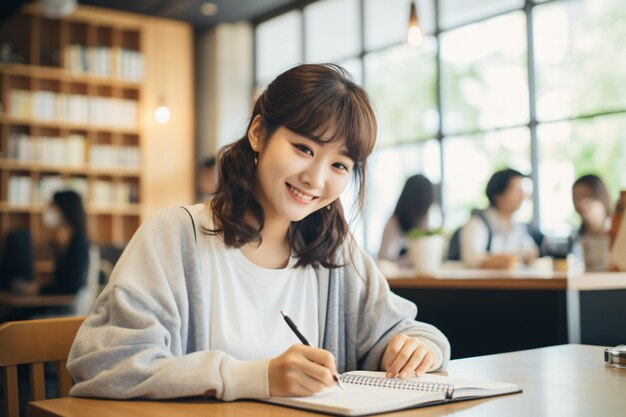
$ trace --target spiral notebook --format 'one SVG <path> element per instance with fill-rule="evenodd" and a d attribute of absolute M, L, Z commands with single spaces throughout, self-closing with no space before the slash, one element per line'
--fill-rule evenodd
<path fill-rule="evenodd" d="M 456 378 L 431 374 L 427 374 L 417 378 L 411 378 L 402 380 L 397 378 L 386 378 L 384 372 L 355 371 L 342 374 L 341 380 L 347 391 L 342 391 L 338 386 L 334 386 L 312 396 L 306 397 L 272 397 L 265 401 L 276 404 L 339 415 L 354 416 L 374 414 L 403 409 L 513 393 L 522 391 L 516 384 L 491 381 Z"/>

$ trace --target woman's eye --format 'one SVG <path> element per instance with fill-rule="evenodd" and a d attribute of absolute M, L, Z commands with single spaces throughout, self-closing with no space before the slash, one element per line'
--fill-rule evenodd
<path fill-rule="evenodd" d="M 305 145 L 297 144 L 293 145 L 299 150 L 304 153 L 308 155 L 312 156 L 314 155 L 313 150 L 309 147 Z"/>
<path fill-rule="evenodd" d="M 338 169 L 343 170 L 347 172 L 351 171 L 350 170 L 350 168 L 347 164 L 343 163 L 334 163 L 336 164 L 332 164 Z"/>

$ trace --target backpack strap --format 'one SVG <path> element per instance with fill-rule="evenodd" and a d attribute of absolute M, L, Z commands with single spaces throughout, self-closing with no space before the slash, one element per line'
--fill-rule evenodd
<path fill-rule="evenodd" d="M 487 228 L 488 232 L 488 239 L 486 249 L 487 253 L 491 251 L 491 246 L 492 242 L 493 232 L 491 225 L 487 218 L 484 210 L 474 210 L 473 215 L 475 215 L 482 220 Z"/>

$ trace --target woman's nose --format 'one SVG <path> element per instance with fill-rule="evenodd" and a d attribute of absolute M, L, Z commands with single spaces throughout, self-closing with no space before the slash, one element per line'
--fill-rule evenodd
<path fill-rule="evenodd" d="M 323 168 L 317 164 L 313 164 L 300 175 L 300 180 L 311 189 L 319 189 L 323 188 L 325 181 L 325 173 Z"/>

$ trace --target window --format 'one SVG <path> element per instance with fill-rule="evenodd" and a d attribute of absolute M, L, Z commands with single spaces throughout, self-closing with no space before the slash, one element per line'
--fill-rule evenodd
<path fill-rule="evenodd" d="M 583 1 L 578 0 L 548 3 L 535 8 L 535 41 L 537 77 L 537 111 L 539 120 L 555 120 L 574 116 L 626 109 L 626 8 L 622 0 L 605 0 Z"/>
<path fill-rule="evenodd" d="M 446 229 L 453 230 L 462 225 L 468 220 L 472 208 L 486 208 L 488 203 L 485 193 L 487 181 L 495 171 L 505 168 L 513 168 L 527 175 L 531 172 L 530 155 L 530 136 L 527 128 L 515 128 L 482 134 L 451 137 L 446 138 L 443 143 L 444 161 L 444 173 L 443 196 Z M 532 217 L 532 204 L 529 199 L 516 214 L 518 220 L 526 222 L 530 221 Z"/>
<path fill-rule="evenodd" d="M 443 224 L 448 232 L 465 223 L 472 208 L 486 206 L 485 185 L 494 171 L 508 166 L 527 174 L 535 173 L 539 184 L 524 181 L 530 197 L 516 215 L 519 221 L 538 223 L 546 234 L 568 235 L 578 221 L 571 204 L 571 185 L 578 176 L 591 172 L 601 175 L 615 200 L 619 189 L 626 188 L 626 57 L 626 8 L 621 0 L 416 0 L 420 22 L 426 35 L 422 47 L 416 50 L 405 45 L 411 0 L 322 0 L 304 4 L 285 14 L 257 25 L 257 87 L 296 62 L 336 62 L 345 67 L 373 98 L 379 122 L 379 143 L 369 162 L 368 193 L 362 219 L 350 226 L 358 239 L 372 255 L 378 251 L 380 237 L 407 177 L 421 172 L 441 188 L 443 216 L 430 216 L 434 227 Z M 349 190 L 341 197 L 346 208 L 352 207 Z M 529 62 L 534 63 L 534 79 L 529 79 Z M 528 57 L 528 45 L 533 44 L 533 56 Z M 536 149 L 532 149 L 531 137 L 537 137 Z M 261 56 L 261 48 L 275 48 Z M 271 23 L 273 31 L 262 26 Z M 531 160 L 531 151 L 539 158 Z"/>
<path fill-rule="evenodd" d="M 410 176 L 420 173 L 429 178 L 433 184 L 437 184 L 441 181 L 440 154 L 440 148 L 437 140 L 429 140 L 421 143 L 404 145 L 395 147 L 377 149 L 369 159 L 368 168 L 368 196 L 366 202 L 364 222 L 367 226 L 366 234 L 367 238 L 366 246 L 374 255 L 378 251 L 383 230 L 392 213 L 405 181 Z M 441 218 L 435 214 L 428 219 L 435 227 L 441 227 Z"/>
<path fill-rule="evenodd" d="M 521 12 L 514 12 L 487 21 L 462 27 L 443 34 L 441 41 L 441 51 L 443 64 L 442 73 L 444 128 L 446 134 L 486 129 L 501 126 L 512 126 L 527 123 L 529 118 L 527 73 L 525 65 L 526 59 L 526 42 L 525 15 Z"/>
<path fill-rule="evenodd" d="M 613 115 L 581 120 L 541 124 L 538 129 L 540 158 L 539 175 L 540 209 L 542 214 L 541 226 L 544 231 L 554 235 L 567 236 L 580 221 L 574 211 L 571 198 L 571 188 L 574 181 L 580 176 L 592 173 L 600 176 L 607 185 L 612 203 L 617 200 L 619 189 L 625 187 L 626 181 L 626 114 Z"/>
<path fill-rule="evenodd" d="M 291 11 L 270 20 L 264 22 L 258 25 L 255 30 L 256 70 L 255 77 L 257 84 L 264 84 L 268 83 L 280 73 L 286 69 L 298 63 L 302 62 L 301 39 L 301 30 L 302 20 L 300 11 Z"/>
<path fill-rule="evenodd" d="M 440 14 L 440 24 L 441 28 L 446 29 L 456 26 L 499 14 L 500 13 L 516 9 L 520 9 L 524 4 L 524 0 L 439 0 Z"/>
<path fill-rule="evenodd" d="M 306 35 L 305 39 L 306 47 L 306 61 L 315 63 L 328 62 L 334 62 L 358 55 L 360 48 L 360 20 L 359 3 L 355 0 L 322 0 L 306 6 L 304 10 Z"/>
<path fill-rule="evenodd" d="M 404 44 L 367 55 L 365 59 L 365 69 L 367 76 L 365 86 L 372 97 L 379 116 L 380 144 L 383 145 L 423 140 L 434 136 L 437 131 L 439 119 L 436 103 L 436 80 L 435 41 L 431 38 L 427 38 L 423 48 L 417 50 Z"/>

